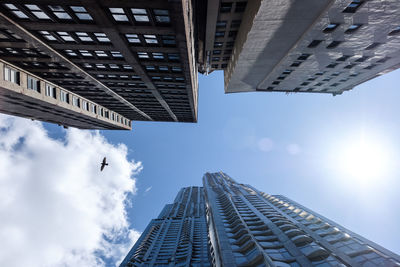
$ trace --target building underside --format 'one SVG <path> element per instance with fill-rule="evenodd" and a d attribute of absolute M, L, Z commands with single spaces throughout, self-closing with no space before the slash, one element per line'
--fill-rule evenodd
<path fill-rule="evenodd" d="M 41 0 L 34 1 L 20 0 L 8 0 L 0 4 L 0 59 L 12 64 L 120 114 L 131 120 L 156 121 L 197 122 L 197 70 L 195 58 L 195 17 L 190 0 L 184 5 L 178 1 L 128 1 L 94 0 L 88 1 L 66 0 L 57 1 Z"/>

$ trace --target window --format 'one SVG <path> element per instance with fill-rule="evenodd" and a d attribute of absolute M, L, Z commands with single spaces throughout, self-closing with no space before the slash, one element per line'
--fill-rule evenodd
<path fill-rule="evenodd" d="M 129 43 L 141 43 L 139 38 L 137 34 L 125 34 L 125 36 L 127 39 Z"/>
<path fill-rule="evenodd" d="M 5 65 L 4 68 L 4 80 L 7 81 L 20 85 L 20 72 L 10 67 Z"/>
<path fill-rule="evenodd" d="M 89 104 L 86 100 L 82 100 L 82 108 L 87 111 L 89 111 Z"/>
<path fill-rule="evenodd" d="M 54 15 L 58 18 L 62 20 L 70 20 L 72 19 L 70 15 L 60 6 L 54 5 L 50 5 L 48 6 L 51 11 L 53 11 Z"/>
<path fill-rule="evenodd" d="M 244 12 L 246 7 L 247 2 L 236 2 L 236 5 L 235 12 L 239 13 L 240 12 Z"/>
<path fill-rule="evenodd" d="M 376 63 L 385 63 L 388 59 L 389 61 L 390 57 L 386 57 L 382 58 L 376 61 Z"/>
<path fill-rule="evenodd" d="M 149 22 L 149 17 L 148 17 L 146 9 L 135 8 L 131 8 L 131 11 L 136 22 Z"/>
<path fill-rule="evenodd" d="M 329 33 L 334 31 L 339 25 L 339 23 L 330 23 L 330 25 L 329 23 L 323 31 L 325 33 Z"/>
<path fill-rule="evenodd" d="M 360 6 L 364 3 L 364 0 L 354 0 L 342 11 L 345 13 L 355 13 Z"/>
<path fill-rule="evenodd" d="M 232 20 L 231 24 L 231 28 L 238 28 L 240 26 L 241 22 L 241 20 Z"/>
<path fill-rule="evenodd" d="M 371 50 L 376 48 L 382 44 L 383 43 L 379 43 L 375 42 L 376 43 L 373 43 L 366 48 L 366 50 Z"/>
<path fill-rule="evenodd" d="M 46 39 L 50 41 L 55 41 L 57 40 L 52 34 L 47 31 L 39 31 L 40 34 Z"/>
<path fill-rule="evenodd" d="M 69 103 L 69 93 L 65 92 L 67 91 L 61 90 L 60 91 L 60 99 L 62 102 Z"/>
<path fill-rule="evenodd" d="M 300 66 L 302 62 L 300 61 L 296 61 L 291 64 L 292 67 L 296 67 Z"/>
<path fill-rule="evenodd" d="M 112 57 L 117 58 L 123 58 L 122 54 L 118 51 L 111 51 L 111 53 Z"/>
<path fill-rule="evenodd" d="M 354 61 L 357 62 L 363 62 L 370 58 L 369 56 L 365 56 L 361 57 Z"/>
<path fill-rule="evenodd" d="M 107 37 L 105 33 L 94 33 L 94 34 L 99 42 L 110 42 L 109 38 Z"/>
<path fill-rule="evenodd" d="M 4 4 L 7 8 L 11 10 L 12 13 L 16 16 L 21 19 L 28 19 L 29 17 L 23 12 L 14 5 L 12 4 Z"/>
<path fill-rule="evenodd" d="M 229 31 L 229 32 L 228 36 L 231 37 L 235 38 L 237 34 L 237 31 Z"/>
<path fill-rule="evenodd" d="M 221 50 L 213 50 L 213 55 L 221 55 Z"/>
<path fill-rule="evenodd" d="M 36 91 L 40 93 L 40 81 L 37 79 L 33 77 L 28 75 L 27 78 L 27 87 L 28 89 Z"/>
<path fill-rule="evenodd" d="M 80 99 L 76 96 L 72 96 L 72 105 L 78 107 L 79 109 L 80 105 Z"/>
<path fill-rule="evenodd" d="M 392 30 L 389 34 L 390 36 L 399 34 L 400 32 L 400 26 L 398 26 Z"/>
<path fill-rule="evenodd" d="M 370 70 L 377 66 L 377 64 L 372 64 L 364 68 L 365 69 Z"/>
<path fill-rule="evenodd" d="M 329 64 L 326 68 L 334 68 L 339 64 L 337 63 L 333 63 Z"/>
<path fill-rule="evenodd" d="M 216 26 L 218 28 L 225 28 L 227 24 L 227 21 L 217 21 Z"/>
<path fill-rule="evenodd" d="M 231 12 L 232 4 L 233 3 L 229 3 L 229 2 L 227 3 L 221 3 L 220 9 L 220 13 L 227 13 Z"/>
<path fill-rule="evenodd" d="M 159 70 L 162 71 L 168 71 L 169 70 L 167 66 L 159 66 Z M 147 68 L 149 66 L 146 66 L 146 70 Z"/>
<path fill-rule="evenodd" d="M 92 53 L 91 53 L 87 50 L 79 50 L 80 54 L 85 57 L 93 57 Z"/>
<path fill-rule="evenodd" d="M 32 13 L 34 15 L 39 19 L 45 20 L 49 20 L 50 19 L 47 14 L 40 9 L 37 5 L 31 4 L 25 4 L 25 5 Z"/>
<path fill-rule="evenodd" d="M 220 59 L 220 57 L 212 57 L 212 61 L 219 61 Z"/>
<path fill-rule="evenodd" d="M 164 45 L 168 45 L 173 46 L 171 45 L 176 45 L 175 37 L 171 35 L 162 35 L 161 38 Z"/>
<path fill-rule="evenodd" d="M 170 23 L 170 19 L 168 10 L 162 9 L 154 9 L 153 11 L 155 15 L 156 21 L 156 22 L 161 23 Z"/>
<path fill-rule="evenodd" d="M 182 71 L 181 67 L 172 67 L 172 71 L 175 72 L 182 72 Z"/>
<path fill-rule="evenodd" d="M 93 42 L 93 39 L 87 34 L 89 33 L 83 32 L 76 32 L 76 34 L 81 41 L 86 42 Z"/>
<path fill-rule="evenodd" d="M 144 38 L 146 43 L 149 44 L 158 44 L 158 39 L 157 41 L 156 35 L 152 35 L 147 34 L 143 35 Z"/>
<path fill-rule="evenodd" d="M 45 86 L 45 95 L 56 99 L 56 87 L 46 83 Z"/>
<path fill-rule="evenodd" d="M 75 42 L 75 38 L 74 40 L 69 33 L 65 32 L 57 32 L 57 33 L 64 41 L 69 42 Z"/>
<path fill-rule="evenodd" d="M 345 66 L 344 69 L 349 69 L 353 68 L 356 64 L 349 64 Z"/>
<path fill-rule="evenodd" d="M 179 55 L 175 53 L 169 53 L 168 55 L 168 59 L 171 60 L 175 61 L 179 60 Z"/>
<path fill-rule="evenodd" d="M 108 57 L 108 54 L 104 53 L 106 52 L 102 50 L 96 50 L 94 51 L 97 57 Z M 92 55 L 88 52 L 82 52 L 88 55 L 86 56 L 90 56 Z M 86 50 L 79 50 L 82 51 L 88 51 Z"/>
<path fill-rule="evenodd" d="M 93 19 L 84 7 L 80 6 L 71 6 L 70 8 L 74 11 L 75 15 L 81 20 L 85 21 L 89 21 L 93 20 Z"/>
<path fill-rule="evenodd" d="M 330 49 L 337 47 L 340 43 L 341 45 L 341 41 L 333 41 L 325 48 Z"/>
<path fill-rule="evenodd" d="M 337 61 L 343 61 L 341 62 L 345 61 L 351 57 L 352 56 L 347 55 L 343 55 L 343 56 L 337 59 Z"/>
<path fill-rule="evenodd" d="M 120 22 L 128 22 L 129 20 L 125 13 L 124 9 L 122 8 L 109 8 L 110 11 L 115 21 Z"/>
<path fill-rule="evenodd" d="M 105 116 L 103 117 L 109 118 L 109 111 L 107 110 L 105 110 L 104 113 Z"/>
<path fill-rule="evenodd" d="M 219 48 L 223 46 L 223 42 L 215 42 L 214 44 L 214 48 Z"/>
<path fill-rule="evenodd" d="M 65 53 L 70 56 L 77 56 L 77 53 L 72 50 L 71 50 L 67 49 L 69 50 L 64 50 Z"/>
<path fill-rule="evenodd" d="M 353 33 L 359 29 L 362 25 L 360 24 L 353 24 L 349 26 L 349 28 L 344 32 L 347 34 Z"/>
<path fill-rule="evenodd" d="M 104 117 L 104 108 L 100 107 L 100 116 L 103 117 Z"/>
<path fill-rule="evenodd" d="M 298 58 L 298 60 L 303 60 L 301 61 L 306 60 L 307 60 L 310 55 L 311 57 L 311 54 L 301 54 Z"/>
<path fill-rule="evenodd" d="M 97 106 L 95 104 L 91 104 L 91 112 L 95 114 L 97 113 Z"/>
<path fill-rule="evenodd" d="M 224 37 L 225 33 L 224 31 L 218 31 L 215 33 L 215 37 Z"/>
<path fill-rule="evenodd" d="M 148 65 L 144 67 L 147 69 L 145 70 L 150 71 L 155 71 L 156 70 L 155 66 Z M 161 67 L 160 68 L 161 70 Z M 168 68 L 167 69 L 168 71 Z"/>
<path fill-rule="evenodd" d="M 318 46 L 322 41 L 323 40 L 313 40 L 308 46 L 308 48 L 314 48 Z"/>

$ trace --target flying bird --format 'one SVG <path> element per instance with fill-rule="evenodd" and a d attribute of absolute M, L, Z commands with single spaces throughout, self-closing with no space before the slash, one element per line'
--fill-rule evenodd
<path fill-rule="evenodd" d="M 109 165 L 108 164 L 106 161 L 106 157 L 105 156 L 101 164 L 101 169 L 99 170 L 103 171 L 104 167 Z"/>

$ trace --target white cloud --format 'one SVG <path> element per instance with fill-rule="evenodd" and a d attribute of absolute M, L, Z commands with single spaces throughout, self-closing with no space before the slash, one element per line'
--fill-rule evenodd
<path fill-rule="evenodd" d="M 46 131 L 40 123 L 28 120 L 6 116 L 0 116 L 0 262 L 0 266 L 105 266 L 104 258 L 111 262 L 120 261 L 126 254 L 130 247 L 140 234 L 131 228 L 127 220 L 126 204 L 128 194 L 136 192 L 134 175 L 142 169 L 141 163 L 127 160 L 127 148 L 124 144 L 112 145 L 99 132 L 70 129 L 66 131 L 64 140 L 57 140 L 49 137 Z M 100 173 L 100 162 L 105 155 L 109 165 Z"/>
<path fill-rule="evenodd" d="M 268 138 L 263 138 L 258 141 L 258 146 L 259 150 L 263 151 L 264 152 L 268 152 L 272 150 L 274 146 L 274 144 L 272 140 Z"/>
<path fill-rule="evenodd" d="M 300 153 L 301 151 L 301 149 L 299 145 L 294 143 L 293 144 L 289 144 L 286 148 L 287 152 L 292 155 L 296 155 Z"/>
<path fill-rule="evenodd" d="M 148 193 L 152 188 L 152 186 L 151 186 L 147 188 L 146 188 L 144 192 L 144 193 Z"/>

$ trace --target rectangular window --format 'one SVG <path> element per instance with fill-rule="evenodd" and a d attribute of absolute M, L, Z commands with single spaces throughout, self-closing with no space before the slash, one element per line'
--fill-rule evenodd
<path fill-rule="evenodd" d="M 92 104 L 91 105 L 91 112 L 95 114 L 97 113 L 97 109 L 96 105 Z"/>
<path fill-rule="evenodd" d="M 4 66 L 4 80 L 20 85 L 20 72 L 8 66 Z"/>
<path fill-rule="evenodd" d="M 45 92 L 46 96 L 52 97 L 56 99 L 56 90 L 55 86 L 53 86 L 49 84 L 46 83 L 45 88 Z"/>
<path fill-rule="evenodd" d="M 82 108 L 87 111 L 89 111 L 89 103 L 87 101 L 83 100 L 82 103 Z"/>
<path fill-rule="evenodd" d="M 65 92 L 67 91 L 61 90 L 60 91 L 60 99 L 62 102 L 69 103 L 69 93 Z"/>
<path fill-rule="evenodd" d="M 72 102 L 73 106 L 80 107 L 80 99 L 76 96 L 72 96 Z"/>
<path fill-rule="evenodd" d="M 28 75 L 27 78 L 27 87 L 28 89 L 36 91 L 40 93 L 40 81 L 37 79 L 33 77 Z"/>

